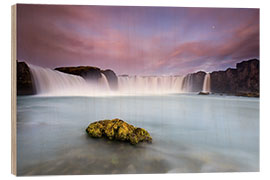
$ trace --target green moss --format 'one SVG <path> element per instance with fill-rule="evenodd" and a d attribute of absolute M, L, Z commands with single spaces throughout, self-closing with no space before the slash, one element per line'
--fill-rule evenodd
<path fill-rule="evenodd" d="M 103 132 L 102 134 L 103 125 L 99 123 L 96 123 L 92 124 L 92 125 L 88 127 L 86 131 L 90 134 L 93 136 L 91 137 L 98 137 L 98 138 L 102 137 Z"/>
<path fill-rule="evenodd" d="M 141 128 L 137 128 L 119 119 L 115 119 L 111 120 L 105 120 L 99 121 L 92 123 L 87 127 L 86 131 L 91 137 L 102 138 L 100 137 L 105 137 L 111 140 L 127 141 L 131 143 L 132 144 L 136 144 L 144 141 L 150 143 L 152 142 L 152 139 L 150 135 L 145 129 Z"/>

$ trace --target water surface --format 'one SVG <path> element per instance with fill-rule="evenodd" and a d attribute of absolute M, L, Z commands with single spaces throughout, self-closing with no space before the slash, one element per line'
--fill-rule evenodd
<path fill-rule="evenodd" d="M 259 171 L 259 99 L 229 96 L 203 96 L 188 94 L 170 94 L 172 95 L 141 96 L 81 97 L 51 97 L 31 96 L 17 97 L 17 144 L 18 152 L 17 163 L 18 175 L 92 174 L 154 173 L 217 172 L 226 172 Z M 93 121 L 119 118 L 133 125 L 147 129 L 153 138 L 153 144 L 141 144 L 134 146 L 127 143 L 109 141 L 104 139 L 93 139 L 86 134 L 85 129 Z"/>

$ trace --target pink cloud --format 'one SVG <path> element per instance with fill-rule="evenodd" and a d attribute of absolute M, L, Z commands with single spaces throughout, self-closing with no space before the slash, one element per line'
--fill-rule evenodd
<path fill-rule="evenodd" d="M 97 66 L 104 69 L 110 68 L 119 74 L 182 74 L 199 70 L 210 70 L 232 65 L 243 59 L 251 57 L 259 57 L 259 15 L 258 10 L 243 10 L 239 11 L 231 9 L 218 9 L 182 8 L 173 10 L 175 19 L 173 21 L 168 17 L 168 21 L 157 21 L 146 7 L 122 7 L 74 6 L 19 5 L 18 12 L 18 57 L 25 60 L 30 63 L 53 68 L 60 66 L 83 65 Z M 184 10 L 186 12 L 183 20 L 181 20 L 181 14 Z M 162 8 L 159 8 L 158 12 L 163 13 Z M 216 26 L 216 29 L 212 29 L 212 24 Z M 154 25 L 152 21 L 156 21 Z"/>

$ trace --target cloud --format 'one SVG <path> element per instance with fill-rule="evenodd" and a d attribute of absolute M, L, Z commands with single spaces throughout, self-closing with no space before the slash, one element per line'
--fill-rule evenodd
<path fill-rule="evenodd" d="M 218 41 L 214 41 L 210 39 L 193 41 L 181 43 L 164 58 L 157 63 L 155 68 L 157 72 L 162 70 L 165 67 L 172 67 L 171 70 L 177 72 L 177 68 L 179 69 L 178 72 L 182 72 L 186 73 L 200 70 L 211 71 L 217 70 L 219 68 L 225 68 L 233 66 L 238 62 L 246 59 L 255 57 L 258 58 L 259 56 L 259 33 L 258 16 L 249 19 L 236 26 L 219 33 L 217 37 L 227 36 Z"/>
<path fill-rule="evenodd" d="M 252 57 L 259 57 L 259 10 L 253 9 L 230 9 L 186 8 L 122 7 L 96 6 L 73 6 L 51 5 L 18 5 L 18 59 L 25 60 L 30 63 L 53 68 L 61 66 L 80 65 L 88 65 L 97 66 L 104 69 L 111 68 L 119 74 L 183 74 L 199 70 L 210 71 L 229 67 L 244 59 Z"/>

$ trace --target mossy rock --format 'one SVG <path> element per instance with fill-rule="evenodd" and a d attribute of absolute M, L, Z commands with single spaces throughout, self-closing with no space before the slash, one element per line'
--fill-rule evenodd
<path fill-rule="evenodd" d="M 148 132 L 145 129 L 136 127 L 127 123 L 122 120 L 118 119 L 114 119 L 112 120 L 103 120 L 92 123 L 87 127 L 86 131 L 91 137 L 98 138 L 104 137 L 110 139 L 110 140 L 127 141 L 134 145 L 140 142 L 146 142 L 150 143 L 152 142 L 152 138 Z"/>

